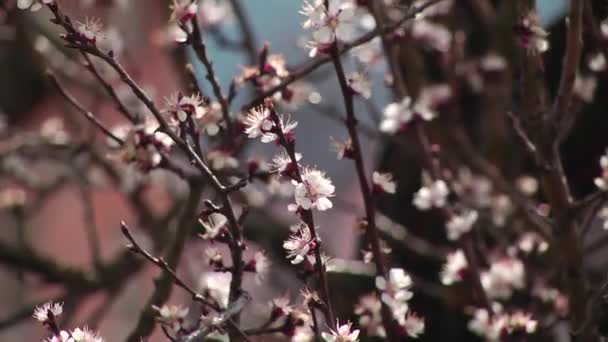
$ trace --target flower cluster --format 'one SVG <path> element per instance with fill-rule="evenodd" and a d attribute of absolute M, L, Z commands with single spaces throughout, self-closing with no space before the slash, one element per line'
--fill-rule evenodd
<path fill-rule="evenodd" d="M 490 269 L 481 273 L 481 283 L 489 298 L 504 299 L 509 299 L 515 290 L 523 289 L 525 285 L 525 270 L 523 262 L 516 258 L 507 256 L 496 259 L 490 266 Z"/>
<path fill-rule="evenodd" d="M 447 202 L 447 196 L 449 195 L 450 191 L 446 183 L 442 180 L 437 180 L 431 183 L 430 183 L 425 186 L 421 187 L 414 195 L 413 204 L 420 210 L 428 210 L 434 207 L 437 208 L 442 208 Z"/>
<path fill-rule="evenodd" d="M 453 240 L 457 240 L 463 235 L 469 232 L 472 228 L 478 218 L 478 214 L 475 210 L 470 210 L 454 216 L 450 218 L 446 225 L 448 239 Z"/>
<path fill-rule="evenodd" d="M 411 277 L 402 269 L 398 268 L 392 268 L 389 272 L 388 279 L 378 275 L 375 280 L 376 287 L 381 293 L 381 300 L 390 308 L 394 318 L 410 337 L 417 337 L 424 332 L 424 320 L 410 311 L 408 301 L 414 296 L 410 290 L 412 283 Z"/>
<path fill-rule="evenodd" d="M 516 311 L 512 313 L 503 312 L 501 307 L 495 303 L 493 308 L 494 312 L 490 314 L 487 309 L 477 309 L 474 313 L 473 318 L 469 323 L 468 327 L 472 332 L 488 341 L 500 341 L 507 336 L 522 337 L 535 333 L 537 329 L 538 323 L 530 314 L 522 311 Z"/>

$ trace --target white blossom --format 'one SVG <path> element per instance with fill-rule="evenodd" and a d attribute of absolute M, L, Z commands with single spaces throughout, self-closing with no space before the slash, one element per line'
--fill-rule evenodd
<path fill-rule="evenodd" d="M 310 229 L 307 224 L 301 223 L 295 226 L 297 231 L 290 235 L 288 239 L 283 243 L 283 248 L 286 250 L 288 259 L 292 259 L 291 262 L 293 264 L 297 264 L 301 263 L 304 259 L 316 246 L 316 242 L 313 241 Z"/>
<path fill-rule="evenodd" d="M 270 268 L 271 264 L 270 260 L 264 252 L 259 251 L 255 253 L 255 254 L 252 260 L 254 266 L 255 278 L 257 284 L 261 284 L 268 272 Z"/>
<path fill-rule="evenodd" d="M 196 16 L 197 10 L 197 1 L 187 0 L 173 0 L 173 1 L 170 7 L 171 11 L 170 21 L 178 22 L 179 24 L 184 25 L 189 21 Z"/>
<path fill-rule="evenodd" d="M 591 75 L 587 75 L 577 74 L 575 80 L 573 92 L 584 102 L 587 103 L 592 103 L 594 95 L 597 85 L 597 80 L 595 76 Z"/>
<path fill-rule="evenodd" d="M 336 329 L 331 331 L 330 333 L 322 332 L 322 338 L 327 342 L 354 342 L 359 341 L 358 337 L 360 332 L 358 329 L 352 330 L 352 323 L 348 322 L 342 325 L 337 320 L 336 325 Z"/>
<path fill-rule="evenodd" d="M 373 336 L 386 337 L 386 332 L 383 326 L 381 311 L 382 304 L 375 293 L 370 293 L 360 298 L 355 308 L 354 312 L 359 318 L 358 322 L 360 326 L 365 328 L 368 335 Z"/>
<path fill-rule="evenodd" d="M 598 213 L 598 217 L 602 220 L 603 224 L 602 226 L 604 230 L 608 230 L 608 207 L 606 206 L 604 206 L 604 207 L 600 209 Z"/>
<path fill-rule="evenodd" d="M 102 24 L 101 19 L 97 18 L 90 18 L 86 17 L 84 22 L 77 22 L 75 26 L 76 30 L 80 36 L 84 39 L 89 43 L 95 45 L 98 39 L 103 38 L 102 34 L 103 32 L 103 28 Z"/>
<path fill-rule="evenodd" d="M 524 16 L 516 27 L 516 31 L 519 35 L 521 45 L 531 54 L 539 54 L 545 52 L 549 49 L 548 33 L 541 25 L 540 20 L 535 11 L 531 11 L 525 16 Z"/>
<path fill-rule="evenodd" d="M 284 172 L 292 165 L 292 161 L 291 158 L 287 152 L 283 151 L 274 156 L 272 160 L 272 168 L 273 172 L 277 172 L 280 173 Z M 295 153 L 295 157 L 296 161 L 299 161 L 302 157 L 303 156 L 299 153 Z"/>
<path fill-rule="evenodd" d="M 403 320 L 399 321 L 400 325 L 404 328 L 408 336 L 412 338 L 417 338 L 424 333 L 425 327 L 425 323 L 424 319 L 415 314 L 409 311 L 405 316 Z"/>
<path fill-rule="evenodd" d="M 316 0 L 313 2 L 305 1 L 304 6 L 301 12 L 307 19 L 303 24 L 304 28 L 311 28 L 315 30 L 312 34 L 313 40 L 321 44 L 330 44 L 337 40 L 344 41 L 350 39 L 354 30 L 354 4 L 349 0 L 329 0 L 329 6 L 326 8 L 323 0 Z"/>
<path fill-rule="evenodd" d="M 189 312 L 189 308 L 178 305 L 164 305 L 160 308 L 156 306 L 151 307 L 156 311 L 157 311 L 159 320 L 165 324 L 170 325 L 174 331 L 179 331 L 184 320 L 187 316 Z"/>
<path fill-rule="evenodd" d="M 396 191 L 397 184 L 393 179 L 393 175 L 390 173 L 381 173 L 375 170 L 372 175 L 372 180 L 374 185 L 375 185 L 384 192 L 394 194 Z"/>
<path fill-rule="evenodd" d="M 78 328 L 74 329 L 71 333 L 72 338 L 74 342 L 103 342 L 103 338 L 96 333 L 85 326 L 83 329 Z"/>
<path fill-rule="evenodd" d="M 244 118 L 243 123 L 245 126 L 245 132 L 249 138 L 257 138 L 258 136 L 262 136 L 262 142 L 269 142 L 275 139 L 269 140 L 268 134 L 273 126 L 273 122 L 270 118 L 270 110 L 263 106 L 259 106 L 250 110 L 247 116 Z"/>
<path fill-rule="evenodd" d="M 226 225 L 228 220 L 223 214 L 219 213 L 212 213 L 204 220 L 199 218 L 199 222 L 203 227 L 206 231 L 201 235 L 205 239 L 214 239 L 218 237 L 223 231 Z"/>
<path fill-rule="evenodd" d="M 447 201 L 447 196 L 449 195 L 450 191 L 446 183 L 442 180 L 437 180 L 428 186 L 424 186 L 417 191 L 414 196 L 413 203 L 419 210 L 428 210 L 434 207 L 439 208 L 443 207 Z"/>
<path fill-rule="evenodd" d="M 394 134 L 398 131 L 405 125 L 411 121 L 414 117 L 414 113 L 411 108 L 412 101 L 410 97 L 405 97 L 399 102 L 391 103 L 384 109 L 382 122 L 380 124 L 380 130 L 386 133 Z"/>
<path fill-rule="evenodd" d="M 451 285 L 462 280 L 463 280 L 463 274 L 468 267 L 468 263 L 465 255 L 463 251 L 459 249 L 454 252 L 447 255 L 447 260 L 442 269 L 440 273 L 440 277 L 442 284 L 447 285 Z"/>
<path fill-rule="evenodd" d="M 49 320 L 49 315 L 48 317 L 49 312 L 55 317 L 61 315 L 63 311 L 63 303 L 59 303 L 47 302 L 41 306 L 37 306 L 34 311 L 33 317 L 40 322 L 45 322 Z"/>
<path fill-rule="evenodd" d="M 448 239 L 453 240 L 457 240 L 463 235 L 470 231 L 477 220 L 478 216 L 477 212 L 473 210 L 470 210 L 458 215 L 454 215 L 446 224 Z"/>
<path fill-rule="evenodd" d="M 601 177 L 599 177 L 595 178 L 594 182 L 597 187 L 601 190 L 604 191 L 608 191 L 608 150 L 600 159 L 600 164 L 602 171 Z"/>
<path fill-rule="evenodd" d="M 360 95 L 366 99 L 369 99 L 371 96 L 371 84 L 366 74 L 361 72 L 354 72 L 349 75 L 347 80 L 350 87 L 354 92 Z"/>
<path fill-rule="evenodd" d="M 165 99 L 166 103 L 165 107 L 162 111 L 169 119 L 169 123 L 173 126 L 177 126 L 181 123 L 185 123 L 188 118 L 192 117 L 195 119 L 200 119 L 206 113 L 202 106 L 204 101 L 200 94 L 194 94 L 190 96 L 185 96 L 179 92 L 176 92 Z"/>
<path fill-rule="evenodd" d="M 42 8 L 42 5 L 48 5 L 52 4 L 56 1 L 54 0 L 17 0 L 17 7 L 22 10 L 29 9 L 33 12 L 38 10 Z"/>
<path fill-rule="evenodd" d="M 500 258 L 492 263 L 489 270 L 482 272 L 480 277 L 482 285 L 489 298 L 506 299 L 511 297 L 514 290 L 524 288 L 525 284 L 525 269 L 522 261 L 513 257 L 506 256 Z"/>
<path fill-rule="evenodd" d="M 468 329 L 472 332 L 479 336 L 484 338 L 488 341 L 499 341 L 501 334 L 503 328 L 506 323 L 504 319 L 500 319 L 491 316 L 487 309 L 480 308 L 475 310 L 472 320 L 468 322 Z"/>
<path fill-rule="evenodd" d="M 331 209 L 333 205 L 329 198 L 334 196 L 335 187 L 330 179 L 322 171 L 312 168 L 305 168 L 301 173 L 302 182 L 293 181 L 294 187 L 294 195 L 296 204 L 304 210 L 317 209 L 321 211 Z"/>
<path fill-rule="evenodd" d="M 201 288 L 222 307 L 225 308 L 227 307 L 228 303 L 230 288 L 230 284 L 232 277 L 232 273 L 228 272 L 208 272 L 203 274 L 201 281 Z"/>
<path fill-rule="evenodd" d="M 605 70 L 607 65 L 606 58 L 604 54 L 600 52 L 597 53 L 592 55 L 588 58 L 587 64 L 590 70 L 594 72 L 600 72 Z"/>
<path fill-rule="evenodd" d="M 411 277 L 401 268 L 392 268 L 389 272 L 388 280 L 381 276 L 377 276 L 375 280 L 376 288 L 382 292 L 381 299 L 391 310 L 396 320 L 400 319 L 405 316 L 409 309 L 408 301 L 412 298 L 413 294 L 410 290 L 412 283 Z"/>

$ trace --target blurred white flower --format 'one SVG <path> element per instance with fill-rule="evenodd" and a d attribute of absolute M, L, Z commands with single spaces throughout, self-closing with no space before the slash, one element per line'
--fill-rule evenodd
<path fill-rule="evenodd" d="M 33 12 L 38 10 L 42 8 L 42 5 L 48 5 L 52 4 L 56 1 L 54 0 L 17 0 L 17 7 L 22 10 L 29 9 Z"/>
<path fill-rule="evenodd" d="M 371 84 L 368 77 L 365 73 L 361 72 L 353 72 L 348 76 L 347 80 L 350 87 L 354 92 L 360 95 L 366 99 L 369 99 L 371 96 Z"/>
<path fill-rule="evenodd" d="M 386 332 L 383 326 L 381 311 L 382 304 L 375 293 L 371 293 L 361 297 L 355 307 L 354 314 L 360 317 L 359 318 L 358 324 L 365 329 L 368 335 L 373 336 L 386 337 Z"/>
<path fill-rule="evenodd" d="M 457 240 L 463 235 L 470 231 L 477 220 L 478 216 L 477 211 L 473 210 L 469 210 L 457 215 L 452 216 L 446 225 L 447 231 L 448 239 L 453 240 Z"/>
<path fill-rule="evenodd" d="M 217 213 L 212 213 L 204 220 L 199 218 L 199 223 L 204 227 L 205 231 L 202 235 L 202 239 L 214 239 L 220 236 L 226 226 L 228 220 L 223 214 Z"/>
<path fill-rule="evenodd" d="M 395 194 L 397 185 L 393 179 L 393 175 L 390 173 L 381 173 L 375 170 L 372 175 L 372 179 L 373 183 L 377 188 L 386 193 Z"/>
<path fill-rule="evenodd" d="M 217 149 L 209 152 L 207 155 L 211 168 L 215 170 L 229 169 L 233 169 L 237 168 L 239 163 L 238 159 L 234 156 L 228 151 L 221 150 Z"/>
<path fill-rule="evenodd" d="M 401 318 L 405 316 L 409 309 L 408 302 L 413 296 L 413 294 L 410 290 L 412 283 L 411 277 L 401 268 L 392 268 L 389 272 L 388 280 L 381 276 L 377 276 L 375 280 L 376 288 L 381 291 L 381 299 L 391 310 L 395 319 L 399 320 Z"/>
<path fill-rule="evenodd" d="M 489 298 L 508 299 L 512 296 L 514 290 L 524 288 L 525 284 L 525 269 L 522 261 L 514 257 L 504 256 L 491 263 L 490 269 L 481 273 L 481 283 Z"/>
<path fill-rule="evenodd" d="M 97 332 L 90 330 L 86 325 L 83 329 L 77 328 L 72 331 L 71 334 L 72 337 L 74 342 L 103 342 L 103 337 L 99 336 Z"/>
<path fill-rule="evenodd" d="M 434 207 L 439 208 L 443 207 L 447 201 L 447 196 L 449 195 L 450 191 L 446 183 L 442 180 L 437 180 L 428 186 L 424 186 L 417 191 L 414 196 L 413 203 L 419 210 L 428 210 Z"/>
<path fill-rule="evenodd" d="M 463 280 L 463 276 L 468 267 L 468 263 L 466 257 L 464 253 L 460 248 L 454 252 L 447 254 L 447 260 L 442 269 L 440 273 L 440 277 L 442 284 L 447 285 L 451 285 L 462 280 Z"/>
<path fill-rule="evenodd" d="M 327 342 L 354 342 L 359 341 L 358 337 L 360 332 L 358 329 L 352 330 L 352 323 L 348 322 L 342 325 L 336 320 L 336 329 L 331 331 L 330 333 L 322 332 L 322 338 Z"/>
<path fill-rule="evenodd" d="M 398 320 L 399 324 L 403 327 L 408 336 L 412 338 L 417 338 L 424 333 L 425 327 L 425 322 L 423 318 L 409 311 L 402 320 Z"/>
<path fill-rule="evenodd" d="M 608 190 L 608 149 L 605 154 L 601 156 L 600 161 L 600 166 L 602 170 L 602 172 L 601 177 L 594 178 L 594 182 L 597 187 L 601 190 L 606 191 Z"/>
<path fill-rule="evenodd" d="M 230 284 L 232 277 L 232 273 L 228 272 L 205 272 L 202 277 L 200 283 L 202 289 L 220 305 L 221 307 L 226 308 L 228 304 L 229 295 L 230 289 Z"/>

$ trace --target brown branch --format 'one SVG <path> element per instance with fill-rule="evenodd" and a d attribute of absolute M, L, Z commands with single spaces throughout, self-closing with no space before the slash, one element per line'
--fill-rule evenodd
<path fill-rule="evenodd" d="M 323 263 L 320 247 L 320 240 L 317 233 L 312 209 L 302 210 L 300 215 L 302 220 L 308 227 L 311 233 L 311 237 L 315 242 L 317 246 L 314 250 L 316 268 L 320 283 L 321 297 L 325 304 L 325 311 L 326 319 L 331 322 L 335 322 L 332 306 L 330 300 L 330 296 L 325 264 Z M 292 165 L 294 165 L 294 179 L 300 183 L 303 183 L 301 167 L 296 156 L 295 143 L 287 138 L 283 129 L 279 115 L 276 111 L 271 99 L 267 99 L 264 104 L 270 112 L 270 117 L 278 128 L 276 133 L 279 141 L 289 156 Z"/>
<path fill-rule="evenodd" d="M 567 24 L 566 53 L 564 57 L 559 87 L 558 91 L 551 113 L 547 116 L 548 124 L 558 124 L 558 130 L 564 120 L 564 116 L 569 112 L 573 96 L 574 86 L 576 75 L 578 70 L 582 52 L 582 21 L 584 4 L 584 0 L 570 0 L 570 11 Z"/>
<path fill-rule="evenodd" d="M 348 83 L 340 57 L 340 54 L 335 44 L 331 51 L 331 56 L 337 76 L 344 101 L 346 116 L 345 124 L 352 144 L 352 154 L 363 200 L 365 210 L 367 239 L 371 246 L 374 262 L 376 269 L 377 275 L 387 279 L 388 270 L 381 250 L 378 230 L 376 226 L 375 207 L 371 189 L 367 179 L 357 128 L 357 119 L 355 114 L 354 105 L 353 92 Z M 398 335 L 393 320 L 390 308 L 383 301 L 381 312 L 384 328 L 390 341 L 398 341 Z"/>
<path fill-rule="evenodd" d="M 137 323 L 135 328 L 130 334 L 126 341 L 133 342 L 139 342 L 142 338 L 146 338 L 153 332 L 155 324 L 155 313 L 152 306 L 161 306 L 169 299 L 172 289 L 172 284 L 175 283 L 184 288 L 183 282 L 179 283 L 174 279 L 179 279 L 173 270 L 179 263 L 183 250 L 191 229 L 196 223 L 196 212 L 199 201 L 202 194 L 201 187 L 194 186 L 190 189 L 190 193 L 185 205 L 177 226 L 173 239 L 167 252 L 166 261 L 161 259 L 156 259 L 140 247 L 136 243 L 125 224 L 121 222 L 121 228 L 124 235 L 130 240 L 133 245 L 132 250 L 137 252 L 153 262 L 163 270 L 159 278 L 155 280 L 155 289 L 152 295 L 149 299 Z"/>
<path fill-rule="evenodd" d="M 212 62 L 207 53 L 207 48 L 203 37 L 196 17 L 191 20 L 192 29 L 192 33 L 188 35 L 188 41 L 195 52 L 198 58 L 206 68 L 207 72 L 206 78 L 210 83 L 215 96 L 221 107 L 223 118 L 226 124 L 227 132 L 227 137 L 229 137 L 233 134 L 232 121 L 230 117 L 230 111 L 226 97 L 224 95 L 218 79 Z"/>
<path fill-rule="evenodd" d="M 118 95 L 113 87 L 105 80 L 97 69 L 94 65 L 89 55 L 85 53 L 81 53 L 84 58 L 86 62 L 85 66 L 87 70 L 89 70 L 115 103 L 118 109 L 131 123 L 136 124 L 137 120 L 136 116 L 132 114 L 124 104 Z"/>
<path fill-rule="evenodd" d="M 53 73 L 47 70 L 47 75 L 51 83 L 67 101 L 69 103 L 81 114 L 90 122 L 106 135 L 116 142 L 120 145 L 124 145 L 124 141 L 112 133 L 94 114 L 87 110 L 80 104 L 76 98 L 69 93 L 59 82 Z"/>

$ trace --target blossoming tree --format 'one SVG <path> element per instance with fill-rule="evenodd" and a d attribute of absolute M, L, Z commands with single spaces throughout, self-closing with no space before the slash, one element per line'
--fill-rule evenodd
<path fill-rule="evenodd" d="M 95 131 L 91 135 L 65 128 L 60 121 L 45 122 L 38 131 L 3 123 L 0 138 L 0 167 L 5 187 L 0 193 L 0 206 L 17 232 L 15 243 L 0 242 L 0 262 L 23 280 L 24 274 L 38 275 L 36 283 L 59 286 L 60 294 L 10 314 L 0 322 L 4 330 L 31 316 L 45 328 L 44 341 L 103 341 L 102 335 L 132 342 L 155 338 L 173 341 L 234 340 L 350 341 L 369 340 L 401 341 L 406 339 L 516 341 L 597 341 L 608 332 L 608 279 L 594 264 L 605 264 L 606 237 L 598 226 L 608 227 L 608 155 L 591 155 L 598 167 L 585 181 L 595 189 L 577 192 L 564 166 L 563 145 L 579 128 L 587 110 L 602 103 L 595 94 L 607 71 L 608 27 L 595 0 L 571 0 L 564 30 L 551 35 L 541 23 L 532 0 L 495 1 L 485 0 L 301 0 L 303 64 L 295 64 L 266 45 L 256 46 L 251 20 L 256 18 L 237 0 L 174 0 L 166 6 L 167 21 L 154 38 L 183 54 L 177 59 L 184 86 L 158 98 L 127 61 L 137 60 L 120 36 L 126 34 L 104 24 L 101 19 L 72 13 L 61 0 L 19 0 L 2 3 L 3 13 L 23 19 L 37 12 L 55 28 L 33 40 L 47 79 L 66 106 Z M 82 268 L 70 266 L 33 248 L 28 227 L 47 198 L 66 184 L 76 184 L 80 192 L 93 264 Z M 147 265 L 161 271 L 150 294 L 132 313 L 121 336 L 98 328 L 110 305 L 125 289 Z M 101 188 L 120 192 L 136 218 L 116 216 L 114 229 L 124 240 L 111 242 L 119 251 L 112 257 L 103 256 L 91 193 Z M 300 147 L 323 138 L 354 176 L 352 190 L 331 179 L 325 165 L 314 165 Z M 208 41 L 248 54 L 250 63 L 224 88 Z M 318 111 L 336 120 L 345 138 L 336 139 L 303 130 L 296 119 Z M 357 241 L 349 258 L 335 256 L 331 247 L 345 240 L 326 225 L 328 216 L 341 218 L 330 222 L 354 222 L 355 229 L 346 231 Z M 111 103 L 121 120 L 114 124 L 80 101 L 80 94 L 89 91 Z M 87 300 L 100 293 L 106 296 L 99 308 L 81 324 L 74 318 Z M 326 93 L 315 85 L 314 71 L 323 67 L 333 88 Z M 241 34 L 238 42 L 221 31 L 228 21 L 236 22 Z M 163 213 L 149 204 L 160 198 L 170 203 Z M 379 162 L 366 143 L 383 148 Z M 120 7 L 122 1 L 81 1 Z M 253 157 L 250 150 L 263 146 L 266 155 Z M 152 199 L 146 190 L 160 188 L 166 190 Z M 324 106 L 330 97 L 337 97 L 336 107 Z M 549 63 L 551 54 L 562 63 Z"/>

